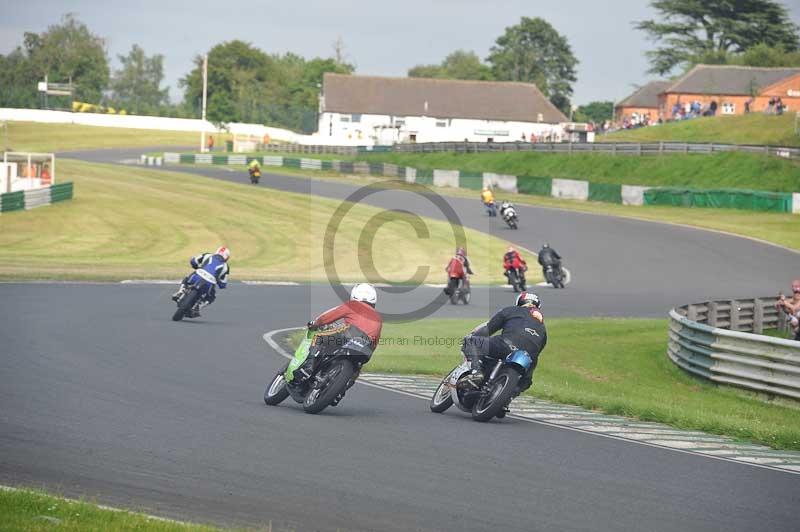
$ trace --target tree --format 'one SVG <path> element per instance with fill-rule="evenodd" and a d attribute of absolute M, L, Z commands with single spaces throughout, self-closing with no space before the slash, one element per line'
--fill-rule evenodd
<path fill-rule="evenodd" d="M 761 43 L 771 47 L 779 46 L 790 52 L 798 50 L 798 27 L 790 21 L 786 8 L 775 0 L 655 0 L 649 5 L 659 12 L 658 20 L 646 20 L 635 23 L 636 28 L 646 32 L 653 41 L 662 45 L 656 49 L 646 53 L 652 64 L 649 72 L 661 75 L 669 73 L 677 66 L 700 62 L 717 63 L 724 62 L 726 53 L 741 53 Z"/>
<path fill-rule="evenodd" d="M 469 80 L 492 80 L 493 76 L 490 67 L 482 63 L 478 55 L 472 51 L 456 50 L 447 56 L 440 65 L 418 65 L 412 68 L 408 72 L 408 77 L 414 77 Z"/>
<path fill-rule="evenodd" d="M 47 76 L 50 82 L 66 82 L 71 79 L 76 85 L 76 99 L 92 103 L 99 103 L 109 80 L 109 69 L 104 40 L 93 33 L 72 14 L 67 14 L 62 17 L 60 24 L 52 25 L 44 32 L 40 34 L 28 32 L 24 34 L 23 44 L 2 59 L 3 67 L 0 71 L 0 87 L 6 88 L 0 92 L 13 101 L 26 107 L 35 107 L 37 101 L 36 84 Z"/>
<path fill-rule="evenodd" d="M 574 119 L 579 122 L 588 122 L 601 123 L 606 120 L 610 120 L 613 118 L 614 102 L 610 101 L 593 101 L 588 104 L 579 106 L 575 112 Z"/>
<path fill-rule="evenodd" d="M 535 83 L 554 105 L 566 113 L 569 113 L 572 85 L 576 80 L 576 69 L 577 61 L 566 38 L 558 33 L 548 22 L 540 18 L 523 17 L 519 24 L 507 28 L 502 36 L 498 37 L 487 58 L 495 78 L 501 80 Z"/>
<path fill-rule="evenodd" d="M 111 84 L 113 105 L 137 114 L 152 114 L 157 113 L 159 109 L 168 104 L 168 88 L 160 88 L 164 77 L 163 66 L 163 55 L 159 54 L 147 57 L 142 48 L 134 44 L 127 56 L 119 55 L 118 58 L 122 65 L 121 69 L 115 72 Z"/>

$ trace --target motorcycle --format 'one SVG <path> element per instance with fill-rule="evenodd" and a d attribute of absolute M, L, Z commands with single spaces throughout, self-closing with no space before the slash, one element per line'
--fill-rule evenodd
<path fill-rule="evenodd" d="M 317 414 L 329 406 L 335 406 L 340 402 L 348 388 L 352 386 L 360 373 L 360 368 L 370 359 L 372 350 L 365 339 L 358 337 L 345 340 L 332 349 L 318 349 L 313 346 L 314 340 L 320 330 L 309 330 L 295 352 L 294 358 L 277 373 L 266 389 L 264 395 L 264 403 L 271 406 L 277 405 L 290 396 L 296 402 L 302 404 L 304 411 L 311 414 Z"/>
<path fill-rule="evenodd" d="M 460 300 L 466 305 L 469 304 L 471 297 L 471 292 L 470 283 L 468 277 L 464 276 L 458 280 L 458 284 L 450 295 L 450 301 L 452 305 L 457 305 Z"/>
<path fill-rule="evenodd" d="M 511 400 L 519 393 L 519 383 L 523 376 L 531 369 L 533 362 L 531 356 L 526 351 L 518 350 L 511 353 L 504 359 L 482 361 L 484 373 L 489 369 L 489 375 L 483 382 L 475 383 L 471 377 L 471 364 L 465 355 L 463 362 L 455 368 L 445 377 L 437 388 L 430 402 L 430 410 L 435 413 L 442 413 L 455 404 L 461 411 L 470 412 L 475 421 L 486 422 L 495 417 L 504 418 Z M 487 367 L 491 363 L 491 369 Z"/>
<path fill-rule="evenodd" d="M 508 207 L 502 210 L 502 216 L 504 220 L 510 229 L 514 230 L 518 229 L 518 220 L 516 212 L 514 207 Z"/>
<path fill-rule="evenodd" d="M 261 176 L 261 172 L 259 168 L 252 168 L 248 170 L 250 171 L 249 172 L 251 184 L 258 184 Z"/>
<path fill-rule="evenodd" d="M 544 266 L 543 271 L 544 276 L 547 283 L 552 285 L 555 288 L 565 288 L 565 275 L 563 270 L 560 265 L 551 265 Z"/>
<path fill-rule="evenodd" d="M 189 278 L 182 292 L 176 300 L 177 308 L 172 317 L 172 321 L 180 321 L 185 317 L 189 318 L 196 317 L 192 311 L 197 303 L 207 296 L 211 290 L 217 286 L 217 282 L 215 276 L 211 273 L 198 267 Z"/>
<path fill-rule="evenodd" d="M 507 279 L 509 284 L 511 285 L 514 292 L 520 292 L 526 290 L 526 281 L 523 268 L 509 268 L 506 272 Z"/>

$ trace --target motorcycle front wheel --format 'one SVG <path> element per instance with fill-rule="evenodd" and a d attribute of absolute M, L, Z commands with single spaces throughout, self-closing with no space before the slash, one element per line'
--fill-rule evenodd
<path fill-rule="evenodd" d="M 488 389 L 485 394 L 474 403 L 472 410 L 472 416 L 475 421 L 486 422 L 490 420 L 502 412 L 514 397 L 521 375 L 509 366 L 501 370 L 492 382 L 487 385 Z"/>
<path fill-rule="evenodd" d="M 286 364 L 279 373 L 277 373 L 265 391 L 264 396 L 264 401 L 266 405 L 274 406 L 279 404 L 289 396 L 289 393 L 285 379 L 284 374 L 289 364 Z"/>
<path fill-rule="evenodd" d="M 453 405 L 453 400 L 450 389 L 444 379 L 437 388 L 430 402 L 430 410 L 435 413 L 442 413 L 448 409 Z"/>
<path fill-rule="evenodd" d="M 345 391 L 348 383 L 353 376 L 355 372 L 352 362 L 343 358 L 332 361 L 329 366 L 321 371 L 318 377 L 322 382 L 315 385 L 309 392 L 305 399 L 303 406 L 304 411 L 311 414 L 317 414 L 323 410 L 328 406 L 341 394 Z"/>

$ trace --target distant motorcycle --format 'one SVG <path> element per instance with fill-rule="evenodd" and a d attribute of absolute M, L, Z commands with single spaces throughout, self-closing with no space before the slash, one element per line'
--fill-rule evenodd
<path fill-rule="evenodd" d="M 365 340 L 357 337 L 348 340 L 334 349 L 317 349 L 312 344 L 318 330 L 307 330 L 305 338 L 296 351 L 294 358 L 277 373 L 265 391 L 264 400 L 267 405 L 277 405 L 290 396 L 298 403 L 302 404 L 306 413 L 317 414 L 329 406 L 336 406 L 343 397 L 345 392 L 357 379 L 361 366 L 370 360 L 371 352 L 364 344 Z"/>
<path fill-rule="evenodd" d="M 199 267 L 190 277 L 184 289 L 176 301 L 177 305 L 177 309 L 172 316 L 172 321 L 180 321 L 185 317 L 190 318 L 197 317 L 194 313 L 194 309 L 197 303 L 207 296 L 210 291 L 216 287 L 217 283 L 216 279 L 213 274 Z"/>
<path fill-rule="evenodd" d="M 503 219 L 509 227 L 513 230 L 518 229 L 518 219 L 516 211 L 513 206 L 509 206 L 502 210 L 502 215 Z"/>
<path fill-rule="evenodd" d="M 450 301 L 452 305 L 457 305 L 460 300 L 466 305 L 469 304 L 471 297 L 471 292 L 470 283 L 468 277 L 464 276 L 458 280 L 458 284 L 450 295 Z"/>
<path fill-rule="evenodd" d="M 438 386 L 430 402 L 430 410 L 435 413 L 442 413 L 455 404 L 460 410 L 471 413 L 474 420 L 485 423 L 495 417 L 505 418 L 506 410 L 511 401 L 519 392 L 519 382 L 532 365 L 532 358 L 526 351 L 518 350 L 508 355 L 505 359 L 483 361 L 483 372 L 489 376 L 482 382 L 474 382 L 471 377 L 471 362 L 464 356 L 463 362 L 449 373 Z M 490 367 L 485 366 L 492 363 Z"/>
<path fill-rule="evenodd" d="M 514 292 L 521 292 L 526 290 L 526 282 L 525 273 L 523 268 L 509 268 L 506 272 L 507 279 L 509 284 L 511 285 Z"/>
<path fill-rule="evenodd" d="M 251 184 L 258 184 L 261 176 L 261 173 L 260 168 L 249 168 L 249 173 Z"/>
<path fill-rule="evenodd" d="M 563 269 L 560 265 L 553 265 L 551 264 L 543 267 L 543 272 L 546 282 L 556 288 L 564 288 L 566 275 Z"/>

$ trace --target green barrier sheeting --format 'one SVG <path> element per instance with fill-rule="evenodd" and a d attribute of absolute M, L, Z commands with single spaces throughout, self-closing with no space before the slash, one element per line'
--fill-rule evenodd
<path fill-rule="evenodd" d="M 417 169 L 415 183 L 419 184 L 428 185 L 433 185 L 433 169 Z"/>
<path fill-rule="evenodd" d="M 459 170 L 459 188 L 465 188 L 475 190 L 481 190 L 483 186 L 483 174 L 480 172 L 474 172 Z"/>
<path fill-rule="evenodd" d="M 0 212 L 7 212 L 24 209 L 24 191 L 17 191 L 0 195 Z"/>
<path fill-rule="evenodd" d="M 589 195 L 588 199 L 591 201 L 596 201 L 620 204 L 622 203 L 622 193 L 621 195 L 622 186 L 617 184 L 611 184 L 595 183 L 589 182 Z"/>
<path fill-rule="evenodd" d="M 333 162 L 329 160 L 322 160 L 321 163 L 321 169 L 324 170 L 332 170 L 333 168 Z"/>
<path fill-rule="evenodd" d="M 551 196 L 552 186 L 552 179 L 548 177 L 520 176 L 517 179 L 517 189 L 519 193 L 538 195 L 547 196 Z"/>
<path fill-rule="evenodd" d="M 180 154 L 179 158 L 179 162 L 182 163 L 187 163 L 191 164 L 195 162 L 194 154 Z"/>
<path fill-rule="evenodd" d="M 708 190 L 665 187 L 648 189 L 644 194 L 644 204 L 649 205 L 663 205 L 689 207 L 728 208 L 761 211 L 784 212 L 791 212 L 792 206 L 792 193 L 771 192 L 739 189 L 716 189 Z"/>
<path fill-rule="evenodd" d="M 284 158 L 283 161 L 283 166 L 285 167 L 300 168 L 301 164 L 301 163 L 300 159 L 288 158 Z"/>
<path fill-rule="evenodd" d="M 389 152 L 393 151 L 393 145 L 376 145 L 371 147 L 361 146 L 357 147 L 357 152 L 360 153 Z"/>
<path fill-rule="evenodd" d="M 384 164 L 382 163 L 369 163 L 369 174 L 373 175 L 382 176 L 384 173 Z"/>
<path fill-rule="evenodd" d="M 73 195 L 73 182 L 68 182 L 66 183 L 58 184 L 51 186 L 51 202 L 55 202 L 67 200 L 72 199 Z"/>
<path fill-rule="evenodd" d="M 213 155 L 212 158 L 212 164 L 217 165 L 227 165 L 228 163 L 228 156 L 226 155 Z"/>

